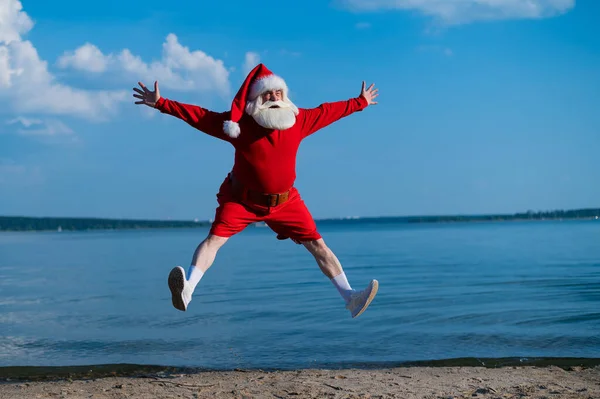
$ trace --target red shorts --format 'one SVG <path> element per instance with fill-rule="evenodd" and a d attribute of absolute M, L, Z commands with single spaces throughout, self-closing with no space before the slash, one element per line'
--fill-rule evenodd
<path fill-rule="evenodd" d="M 232 193 L 231 183 L 227 177 L 222 184 L 217 195 L 219 205 L 216 210 L 215 219 L 210 230 L 211 234 L 222 237 L 230 237 L 242 231 L 251 223 L 263 222 L 276 233 L 278 239 L 291 239 L 298 243 L 316 240 L 321 238 L 313 218 L 296 188 L 291 188 L 289 199 L 285 202 L 275 207 L 268 207 L 241 202 L 235 199 Z"/>

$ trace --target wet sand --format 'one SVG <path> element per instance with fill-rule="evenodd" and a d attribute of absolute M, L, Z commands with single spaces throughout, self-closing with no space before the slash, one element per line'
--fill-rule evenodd
<path fill-rule="evenodd" d="M 554 366 L 540 367 L 533 366 L 511 367 L 497 368 L 473 367 L 403 367 L 367 370 L 361 369 L 329 370 L 268 371 L 210 371 L 185 374 L 167 374 L 162 372 L 132 377 L 111 376 L 99 378 L 64 379 L 51 381 L 5 381 L 0 384 L 0 398 L 211 398 L 334 398 L 338 399 L 363 398 L 428 398 L 435 399 L 482 398 L 490 399 L 521 398 L 552 399 L 556 398 L 579 399 L 600 398 L 600 365 L 592 368 L 572 367 L 566 369 Z"/>

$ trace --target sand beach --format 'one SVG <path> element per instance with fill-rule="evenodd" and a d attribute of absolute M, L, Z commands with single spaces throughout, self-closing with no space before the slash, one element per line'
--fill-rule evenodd
<path fill-rule="evenodd" d="M 115 372 L 99 378 L 80 376 L 73 378 L 66 378 L 29 381 L 25 378 L 5 381 L 0 385 L 0 398 L 87 398 L 235 398 L 239 399 L 262 398 L 334 398 L 338 399 L 365 398 L 399 398 L 403 399 L 422 398 L 438 399 L 463 398 L 497 399 L 518 398 L 552 399 L 556 398 L 577 399 L 600 398 L 600 366 L 590 367 L 522 366 L 497 368 L 475 367 L 404 367 L 377 369 L 355 369 L 333 370 L 311 369 L 292 371 L 270 371 L 254 370 L 212 371 L 189 373 L 173 373 L 159 372 L 133 376 L 120 376 Z"/>

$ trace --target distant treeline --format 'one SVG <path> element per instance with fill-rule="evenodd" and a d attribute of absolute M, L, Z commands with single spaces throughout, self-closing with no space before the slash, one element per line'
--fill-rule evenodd
<path fill-rule="evenodd" d="M 0 216 L 0 230 L 9 231 L 30 231 L 61 230 L 65 231 L 74 230 L 99 230 L 122 229 L 138 229 L 161 228 L 184 228 L 205 226 L 210 223 L 206 221 L 184 221 L 142 220 L 114 219 L 92 218 L 30 217 L 22 217 Z"/>
<path fill-rule="evenodd" d="M 319 222 L 326 224 L 364 224 L 368 223 L 381 224 L 412 223 L 439 223 L 462 222 L 510 221 L 576 219 L 600 219 L 600 208 L 593 208 L 589 209 L 542 211 L 537 212 L 531 211 L 522 213 L 508 214 L 468 215 L 450 215 L 428 216 L 367 217 L 359 218 L 324 219 Z"/>
<path fill-rule="evenodd" d="M 135 229 L 166 228 L 188 228 L 209 226 L 211 221 L 175 221 L 153 220 L 108 219 L 96 218 L 65 218 L 0 216 L 0 231 L 9 231 L 86 230 Z M 430 223 L 463 222 L 508 221 L 531 220 L 587 219 L 595 219 L 600 218 L 600 208 L 593 208 L 589 209 L 544 211 L 535 212 L 531 211 L 513 214 L 429 216 L 358 218 L 340 219 L 325 219 L 317 221 L 319 223 L 352 224 L 375 223 L 379 224 L 394 223 Z"/>
<path fill-rule="evenodd" d="M 590 209 L 566 210 L 544 211 L 535 212 L 531 211 L 521 213 L 501 215 L 495 215 L 443 216 L 435 216 L 413 217 L 407 218 L 407 221 L 412 223 L 441 222 L 458 222 L 481 221 L 507 221 L 530 220 L 545 220 L 568 219 L 587 219 L 600 217 L 600 208 Z"/>

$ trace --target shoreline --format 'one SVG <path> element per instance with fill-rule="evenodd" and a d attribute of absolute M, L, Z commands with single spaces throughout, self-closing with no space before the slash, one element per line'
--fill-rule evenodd
<path fill-rule="evenodd" d="M 50 366 L 0 366 L 0 382 L 23 381 L 77 380 L 94 379 L 110 377 L 137 378 L 145 378 L 158 375 L 189 375 L 207 373 L 231 373 L 242 372 L 249 373 L 276 372 L 301 372 L 311 370 L 343 370 L 382 371 L 396 369 L 409 369 L 474 368 L 493 369 L 523 367 L 532 367 L 539 368 L 552 367 L 567 370 L 600 368 L 600 358 L 582 357 L 513 357 L 491 358 L 464 357 L 432 360 L 385 362 L 321 364 L 302 367 L 279 368 L 275 367 L 229 368 L 206 368 L 199 366 L 176 366 L 153 364 L 138 364 L 128 363 Z"/>
<path fill-rule="evenodd" d="M 372 399 L 376 398 L 429 399 L 486 399 L 523 398 L 546 399 L 554 398 L 575 399 L 590 399 L 600 397 L 600 365 L 593 368 L 524 365 L 520 366 L 484 367 L 480 366 L 448 366 L 432 367 L 422 366 L 367 369 L 311 369 L 280 371 L 246 370 L 208 371 L 189 373 L 169 373 L 157 371 L 141 375 L 125 377 L 113 374 L 100 378 L 48 380 L 31 382 L 11 381 L 0 383 L 0 398 L 128 398 L 234 398 L 239 399 L 262 398 L 301 398 Z"/>

